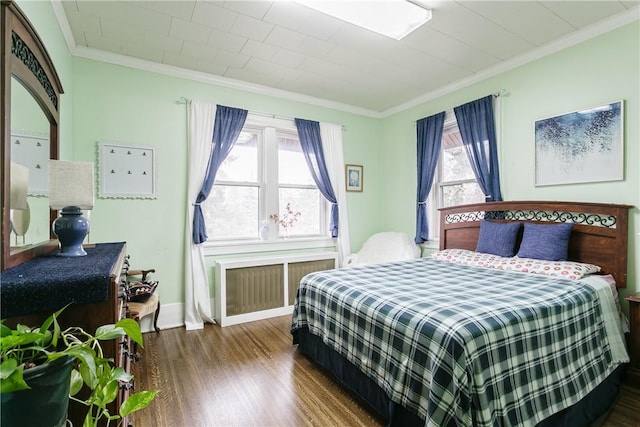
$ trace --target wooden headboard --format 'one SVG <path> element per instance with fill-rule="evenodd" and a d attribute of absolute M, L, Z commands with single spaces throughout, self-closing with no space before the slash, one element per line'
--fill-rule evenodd
<path fill-rule="evenodd" d="M 544 223 L 551 222 L 573 222 L 574 226 L 570 238 L 568 260 L 593 264 L 600 266 L 603 274 L 611 274 L 615 279 L 618 288 L 626 288 L 627 270 L 628 226 L 628 212 L 633 206 L 595 203 L 531 201 L 504 201 L 464 205 L 440 209 L 440 249 L 453 248 L 475 250 L 479 234 L 480 220 L 511 221 Z"/>

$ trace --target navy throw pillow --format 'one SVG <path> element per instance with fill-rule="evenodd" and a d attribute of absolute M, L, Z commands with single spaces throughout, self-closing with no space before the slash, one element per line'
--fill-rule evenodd
<path fill-rule="evenodd" d="M 567 260 L 569 240 L 574 223 L 539 224 L 531 223 L 525 223 L 522 241 L 517 256 L 523 258 L 529 258 L 552 261 L 563 261 Z"/>
<path fill-rule="evenodd" d="M 476 252 L 492 254 L 504 257 L 512 257 L 515 253 L 515 249 L 517 237 L 520 226 L 520 222 L 495 222 L 484 220 L 480 221 L 480 229 Z"/>

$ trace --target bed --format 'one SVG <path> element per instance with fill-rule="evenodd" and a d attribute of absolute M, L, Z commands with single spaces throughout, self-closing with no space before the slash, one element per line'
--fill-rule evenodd
<path fill-rule="evenodd" d="M 607 411 L 617 394 L 628 359 L 614 289 L 626 286 L 628 206 L 592 203 L 516 201 L 468 205 L 442 209 L 440 251 L 428 258 L 312 273 L 302 278 L 294 306 L 291 331 L 300 351 L 320 365 L 387 419 L 390 425 L 404 426 L 589 425 Z M 529 257 L 494 255 L 479 246 L 493 244 L 495 251 L 512 244 L 515 256 L 554 246 L 531 236 L 544 225 L 543 234 L 558 228 L 566 228 L 565 260 L 529 261 Z M 507 228 L 511 244 L 502 241 Z"/>

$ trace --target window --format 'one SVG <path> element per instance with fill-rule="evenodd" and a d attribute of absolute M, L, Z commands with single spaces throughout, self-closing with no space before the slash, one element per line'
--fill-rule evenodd
<path fill-rule="evenodd" d="M 254 117 L 250 114 L 243 130 L 229 155 L 220 166 L 210 197 L 202 204 L 210 241 L 227 240 L 259 239 L 262 222 L 267 220 L 271 231 L 265 240 L 275 241 L 284 236 L 299 237 L 328 236 L 327 215 L 328 205 L 315 184 L 305 160 L 295 126 L 291 121 Z M 300 214 L 288 229 L 269 220 L 270 215 L 277 214 L 281 217 L 287 210 L 287 204 L 291 210 Z"/>
<path fill-rule="evenodd" d="M 439 208 L 447 207 L 465 204 L 484 202 L 486 197 L 477 182 L 475 175 L 471 167 L 453 111 L 447 111 L 442 138 L 440 157 L 429 197 L 430 213 L 429 211 L 430 238 L 436 238 L 439 234 Z"/>

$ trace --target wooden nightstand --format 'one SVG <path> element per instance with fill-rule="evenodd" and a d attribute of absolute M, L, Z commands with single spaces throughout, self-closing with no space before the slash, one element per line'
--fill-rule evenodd
<path fill-rule="evenodd" d="M 629 315 L 630 327 L 629 348 L 631 361 L 626 374 L 627 382 L 636 387 L 640 387 L 640 293 L 638 293 L 625 298 L 629 303 Z"/>

